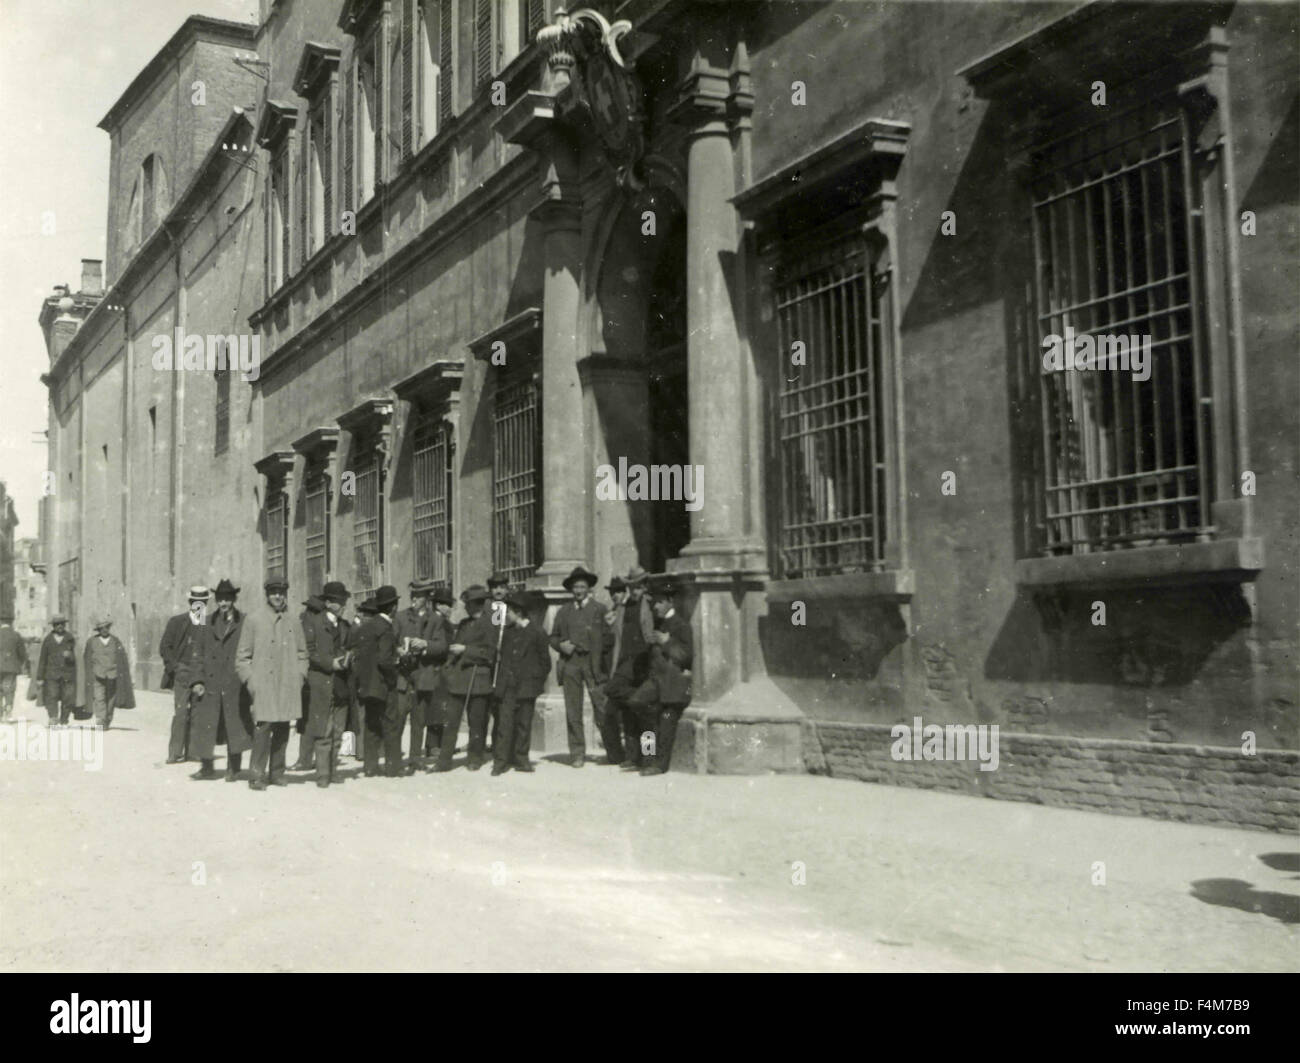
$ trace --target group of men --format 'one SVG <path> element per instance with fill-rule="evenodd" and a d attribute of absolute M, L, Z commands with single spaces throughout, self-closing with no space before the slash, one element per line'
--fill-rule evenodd
<path fill-rule="evenodd" d="M 342 617 L 351 595 L 341 582 L 328 582 L 295 619 L 288 611 L 288 582 L 278 578 L 265 582 L 266 607 L 242 614 L 235 606 L 239 590 L 223 578 L 213 594 L 204 585 L 190 588 L 187 612 L 171 617 L 162 636 L 163 686 L 175 691 L 168 763 L 199 760 L 195 779 L 214 779 L 215 746 L 226 744 L 226 781 L 238 780 L 244 751 L 252 749 L 250 788 L 284 785 L 289 728 L 296 720 L 300 736 L 297 770 L 314 771 L 318 787 L 338 782 L 345 735 L 350 735 L 366 776 L 389 775 L 451 770 L 462 718 L 468 717 L 468 770 L 479 770 L 491 756 L 493 774 L 534 770 L 529 756 L 535 704 L 551 672 L 553 650 L 558 656 L 557 679 L 564 693 L 570 765 L 582 767 L 586 758 L 582 693 L 590 698 L 609 763 L 648 775 L 667 771 L 678 719 L 691 698 L 692 637 L 689 621 L 675 610 L 676 586 L 637 569 L 610 581 L 611 609 L 592 597 L 597 576 L 579 565 L 563 582 L 572 600 L 559 607 L 549 637 L 541 624 L 545 608 L 523 593 L 510 593 L 509 580 L 499 574 L 460 593 L 465 616 L 453 624 L 454 595 L 429 580 L 410 583 L 410 605 L 400 610 L 397 589 L 385 585 L 359 605 L 355 622 Z M 410 764 L 404 763 L 402 749 L 408 719 Z"/>
<path fill-rule="evenodd" d="M 69 632 L 67 618 L 60 613 L 51 618 L 51 630 L 42 641 L 34 673 L 32 698 L 46 709 L 49 727 L 65 727 L 78 708 L 89 706 L 98 727 L 110 728 L 116 708 L 134 708 L 134 694 L 127 652 L 121 641 L 111 633 L 112 621 L 109 617 L 96 618 L 92 625 L 95 633 L 87 639 L 79 655 L 75 637 Z M 12 712 L 17 675 L 28 668 L 27 646 L 6 620 L 0 621 L 0 720 L 8 719 Z"/>

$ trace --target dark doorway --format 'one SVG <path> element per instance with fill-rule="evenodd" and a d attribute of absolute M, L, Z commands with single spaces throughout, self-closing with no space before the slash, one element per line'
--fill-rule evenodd
<path fill-rule="evenodd" d="M 684 221 L 679 214 L 672 221 L 653 271 L 646 318 L 645 355 L 647 365 L 651 463 L 686 467 L 690 461 L 688 384 L 686 338 L 686 254 Z M 666 560 L 676 557 L 690 541 L 690 513 L 682 500 L 662 500 L 650 503 L 654 508 L 652 552 L 643 562 L 654 571 L 663 571 Z"/>

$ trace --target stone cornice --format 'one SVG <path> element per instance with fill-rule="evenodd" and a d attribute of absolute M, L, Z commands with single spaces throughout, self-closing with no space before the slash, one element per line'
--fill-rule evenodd
<path fill-rule="evenodd" d="M 327 457 L 336 448 L 340 432 L 337 427 L 329 426 L 321 426 L 312 430 L 293 442 L 292 446 L 293 450 L 311 460 L 319 461 Z"/>
<path fill-rule="evenodd" d="M 301 97 L 310 99 L 315 95 L 321 82 L 325 81 L 338 68 L 341 58 L 341 51 L 338 47 L 315 42 L 307 42 L 304 46 L 293 80 L 294 91 Z"/>
<path fill-rule="evenodd" d="M 289 103 L 268 99 L 263 106 L 255 132 L 255 140 L 259 146 L 272 151 L 278 144 L 295 126 L 298 113 L 297 107 Z"/>
<path fill-rule="evenodd" d="M 509 345 L 520 338 L 541 332 L 542 309 L 535 307 L 530 307 L 514 315 L 495 328 L 469 341 L 467 346 L 475 358 L 483 359 L 490 356 L 493 344 L 499 341 Z"/>

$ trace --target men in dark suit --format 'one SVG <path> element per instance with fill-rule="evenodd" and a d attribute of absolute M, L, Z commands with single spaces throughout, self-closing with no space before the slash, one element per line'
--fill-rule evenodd
<path fill-rule="evenodd" d="M 582 768 L 585 758 L 585 732 L 583 720 L 583 687 L 591 699 L 596 724 L 604 742 L 609 763 L 620 764 L 624 758 L 619 728 L 607 710 L 606 698 L 603 692 L 604 675 L 602 659 L 608 645 L 612 646 L 613 636 L 604 620 L 605 608 L 589 596 L 598 579 L 596 575 L 578 565 L 562 583 L 573 596 L 573 600 L 560 608 L 556 615 L 551 634 L 551 644 L 560 656 L 558 675 L 564 694 L 569 747 L 572 767 Z"/>
<path fill-rule="evenodd" d="M 610 678 L 603 691 L 610 702 L 609 713 L 622 725 L 626 758 L 620 767 L 623 771 L 636 772 L 644 765 L 641 747 L 642 721 L 639 713 L 630 703 L 630 698 L 648 675 L 651 638 L 654 631 L 654 617 L 645 594 L 647 573 L 638 566 L 633 566 L 626 579 L 614 578 L 608 586 L 615 606 L 605 616 L 615 639 L 609 663 Z"/>
<path fill-rule="evenodd" d="M 431 580 L 415 580 L 410 583 L 411 606 L 397 613 L 395 628 L 399 654 L 398 675 L 399 737 L 408 716 L 411 722 L 410 757 L 412 770 L 424 768 L 425 729 L 432 719 L 434 694 L 439 684 L 438 666 L 445 661 L 449 642 L 441 616 L 434 611 L 429 601 L 433 586 Z"/>
<path fill-rule="evenodd" d="M 162 688 L 174 690 L 174 714 L 171 729 L 167 764 L 178 763 L 188 758 L 192 705 L 192 687 L 202 680 L 203 665 L 202 648 L 194 637 L 194 629 L 204 626 L 210 593 L 206 585 L 191 586 L 188 596 L 188 612 L 170 617 L 159 645 L 159 655 L 163 663 Z"/>
<path fill-rule="evenodd" d="M 655 731 L 655 750 L 639 773 L 643 775 L 663 774 L 668 770 L 678 722 L 691 697 L 691 668 L 693 661 L 693 635 L 689 620 L 675 609 L 678 588 L 671 582 L 666 581 L 651 588 L 656 625 L 651 641 L 648 677 L 632 696 L 631 701 L 641 714 L 646 727 Z"/>
<path fill-rule="evenodd" d="M 528 759 L 536 697 L 541 694 L 552 665 L 548 639 L 542 626 L 529 620 L 528 602 L 521 594 L 505 598 L 506 622 L 494 691 L 498 706 L 498 722 L 494 745 L 494 764 L 491 775 L 499 775 L 513 767 L 520 771 L 529 772 L 535 770 Z"/>
<path fill-rule="evenodd" d="M 303 741 L 314 741 L 314 760 L 317 787 L 327 788 L 331 782 L 339 782 L 337 761 L 352 699 L 349 677 L 352 639 L 351 625 L 340 616 L 350 594 L 340 581 L 326 582 L 320 597 L 311 598 L 301 620 L 308 656 L 308 674 L 309 710 Z"/>
<path fill-rule="evenodd" d="M 425 758 L 436 758 L 439 753 L 443 734 L 447 700 L 446 683 L 446 652 L 442 661 L 433 669 L 434 685 L 426 712 L 426 730 L 424 752 Z M 448 587 L 439 587 L 432 592 L 431 597 L 434 613 L 433 623 L 440 633 L 435 637 L 448 648 L 454 640 L 454 627 L 450 618 L 457 599 Z"/>
<path fill-rule="evenodd" d="M 362 622 L 356 638 L 354 664 L 357 674 L 357 693 L 363 704 L 365 729 L 364 774 L 373 777 L 379 775 L 379 754 L 382 746 L 385 763 L 385 775 L 396 778 L 402 776 L 401 733 L 396 692 L 398 676 L 398 658 L 394 619 L 399 598 L 395 588 L 387 584 L 379 588 L 374 597 L 375 615 Z"/>
<path fill-rule="evenodd" d="M 480 584 L 465 589 L 461 596 L 468 614 L 457 626 L 449 652 L 449 660 L 445 670 L 447 695 L 446 714 L 441 747 L 435 771 L 450 771 L 462 715 L 468 711 L 469 741 L 467 768 L 477 771 L 484 763 L 489 696 L 492 689 L 492 671 L 496 658 L 497 627 L 491 623 L 491 613 L 484 607 L 489 592 Z"/>
<path fill-rule="evenodd" d="M 0 720 L 7 720 L 12 712 L 18 675 L 28 668 L 28 656 L 26 643 L 12 628 L 12 617 L 0 617 Z"/>
<path fill-rule="evenodd" d="M 66 723 L 76 704 L 78 679 L 75 641 L 67 629 L 67 618 L 60 613 L 51 618 L 52 630 L 42 642 L 35 679 L 41 683 L 41 700 L 47 711 L 49 725 L 54 726 Z"/>
<path fill-rule="evenodd" d="M 204 648 L 204 674 L 203 697 L 196 699 L 191 718 L 190 740 L 191 750 L 201 761 L 201 769 L 191 777 L 197 779 L 214 778 L 215 747 L 224 741 L 227 749 L 225 781 L 237 782 L 242 765 L 242 753 L 252 747 L 253 724 L 249 697 L 237 672 L 235 660 L 245 615 L 234 606 L 239 589 L 224 577 L 214 591 L 216 607 L 208 623 L 210 638 Z"/>
<path fill-rule="evenodd" d="M 92 706 L 96 724 L 105 730 L 110 729 L 115 708 L 134 708 L 135 704 L 130 667 L 125 648 L 118 638 L 111 633 L 112 618 L 105 616 L 95 622 L 95 634 L 87 640 L 81 674 L 87 688 L 80 699 L 82 703 Z"/>

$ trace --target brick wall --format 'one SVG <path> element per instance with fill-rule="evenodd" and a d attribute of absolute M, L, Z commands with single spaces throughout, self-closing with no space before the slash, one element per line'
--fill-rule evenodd
<path fill-rule="evenodd" d="M 1232 748 L 1082 738 L 999 733 L 999 763 L 997 771 L 981 772 L 976 761 L 894 761 L 890 726 L 819 722 L 805 724 L 805 756 L 811 772 L 893 785 L 946 790 L 994 798 L 1190 822 L 1293 832 L 1300 831 L 1300 752 L 1266 750 L 1249 757 Z"/>

